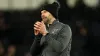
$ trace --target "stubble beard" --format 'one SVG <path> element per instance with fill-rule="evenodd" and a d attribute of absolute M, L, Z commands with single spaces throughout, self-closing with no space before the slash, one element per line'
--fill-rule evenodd
<path fill-rule="evenodd" d="M 49 17 L 45 17 L 45 19 L 43 21 L 46 25 L 50 23 L 50 18 Z"/>

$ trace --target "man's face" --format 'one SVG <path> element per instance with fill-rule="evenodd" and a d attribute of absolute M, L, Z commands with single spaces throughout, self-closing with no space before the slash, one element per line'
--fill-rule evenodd
<path fill-rule="evenodd" d="M 50 13 L 48 11 L 44 10 L 41 11 L 41 16 L 42 20 L 44 23 L 48 23 L 50 20 L 49 16 L 50 18 Z"/>

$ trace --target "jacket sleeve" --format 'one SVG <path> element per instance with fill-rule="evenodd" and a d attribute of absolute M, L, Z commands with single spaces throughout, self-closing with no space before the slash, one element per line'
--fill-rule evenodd
<path fill-rule="evenodd" d="M 60 31 L 57 36 L 56 36 L 53 34 L 48 33 L 46 36 L 44 36 L 46 40 L 45 42 L 49 45 L 57 52 L 62 52 L 68 45 L 68 44 L 70 41 L 72 34 L 70 27 L 68 25 L 64 25 L 64 26 Z M 58 37 L 56 39 L 54 37 Z"/>
<path fill-rule="evenodd" d="M 36 55 L 40 54 L 40 49 L 41 51 L 40 44 L 40 38 L 41 40 L 40 36 L 35 36 L 34 41 L 30 49 L 30 52 L 32 56 L 38 56 Z"/>

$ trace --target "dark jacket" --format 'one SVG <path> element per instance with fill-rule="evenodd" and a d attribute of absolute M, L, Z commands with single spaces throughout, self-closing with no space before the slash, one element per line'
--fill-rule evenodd
<path fill-rule="evenodd" d="M 71 42 L 72 33 L 70 27 L 67 25 L 60 22 L 56 20 L 52 23 L 54 24 L 52 24 L 48 27 L 47 28 L 47 29 L 49 33 L 45 36 L 38 36 L 37 38 L 37 35 L 31 47 L 30 51 L 32 55 L 33 56 L 39 56 L 37 55 L 42 56 L 70 56 Z"/>

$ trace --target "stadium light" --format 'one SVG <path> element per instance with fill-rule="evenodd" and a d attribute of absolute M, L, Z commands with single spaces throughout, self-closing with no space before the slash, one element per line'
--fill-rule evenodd
<path fill-rule="evenodd" d="M 66 0 L 66 4 L 71 8 L 74 8 L 75 7 L 78 0 Z"/>
<path fill-rule="evenodd" d="M 8 0 L 0 0 L 0 10 L 4 10 L 8 9 Z"/>
<path fill-rule="evenodd" d="M 33 9 L 37 9 L 38 8 L 46 2 L 46 0 L 32 0 L 32 7 Z"/>
<path fill-rule="evenodd" d="M 83 0 L 84 4 L 89 7 L 93 7 L 91 8 L 96 7 L 98 6 L 100 1 L 98 0 Z"/>
<path fill-rule="evenodd" d="M 51 4 L 55 1 L 57 0 L 47 0 L 48 3 Z"/>

